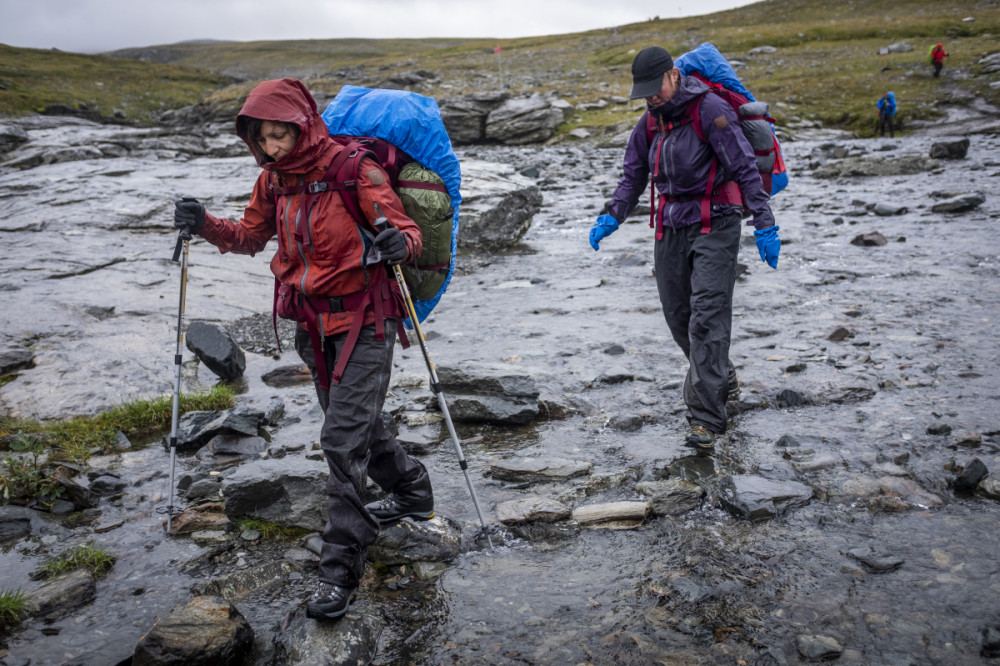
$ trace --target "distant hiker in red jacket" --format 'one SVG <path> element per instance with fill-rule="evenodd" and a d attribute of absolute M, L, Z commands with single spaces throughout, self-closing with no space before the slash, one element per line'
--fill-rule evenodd
<path fill-rule="evenodd" d="M 943 59 L 949 55 L 943 50 L 942 43 L 938 43 L 931 49 L 930 58 L 931 62 L 934 68 L 934 72 L 933 77 L 938 78 L 943 66 Z"/>
<path fill-rule="evenodd" d="M 374 220 L 377 202 L 392 224 L 383 231 L 356 223 L 335 189 L 312 189 L 346 148 L 332 140 L 312 96 L 299 80 L 285 79 L 262 82 L 250 93 L 236 121 L 236 133 L 246 142 L 261 168 L 242 218 L 238 222 L 212 216 L 196 199 L 176 201 L 174 226 L 201 236 L 224 252 L 253 255 L 264 250 L 277 234 L 279 243 L 270 265 L 292 308 L 313 313 L 300 320 L 295 339 L 296 350 L 311 372 L 324 416 L 319 438 L 330 472 L 325 486 L 327 523 L 322 536 L 318 586 L 306 605 L 306 617 L 329 621 L 343 616 L 354 599 L 364 569 L 366 549 L 379 535 L 379 525 L 407 516 L 424 520 L 433 516 L 433 497 L 430 478 L 424 466 L 405 452 L 380 417 L 389 384 L 397 325 L 404 315 L 399 288 L 386 271 L 385 262 L 398 263 L 421 253 L 422 237 L 418 226 L 407 216 L 384 171 L 374 160 L 363 158 L 356 185 L 361 209 Z M 366 505 L 362 500 L 366 476 L 389 493 L 388 498 Z"/>

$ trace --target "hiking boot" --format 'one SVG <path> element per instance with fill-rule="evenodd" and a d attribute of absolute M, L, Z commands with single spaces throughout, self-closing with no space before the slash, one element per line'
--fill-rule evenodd
<path fill-rule="evenodd" d="M 404 504 L 391 494 L 385 498 L 368 504 L 364 507 L 382 524 L 393 522 L 405 517 L 409 517 L 421 521 L 431 519 L 434 515 L 432 497 L 413 504 Z"/>
<path fill-rule="evenodd" d="M 344 615 L 347 611 L 351 602 L 355 601 L 357 588 L 350 588 L 334 585 L 321 581 L 306 605 L 306 617 L 317 620 L 334 620 Z"/>
<path fill-rule="evenodd" d="M 739 400 L 741 396 L 741 386 L 738 379 L 734 379 L 728 384 L 727 402 L 735 402 Z"/>
<path fill-rule="evenodd" d="M 685 445 L 694 449 L 699 453 L 705 453 L 710 454 L 714 452 L 714 448 L 715 434 L 700 425 L 693 425 L 685 440 Z"/>

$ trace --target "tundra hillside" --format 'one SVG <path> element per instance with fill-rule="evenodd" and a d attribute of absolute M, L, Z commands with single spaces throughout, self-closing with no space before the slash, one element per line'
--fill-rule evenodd
<path fill-rule="evenodd" d="M 637 49 L 657 43 L 678 54 L 706 41 L 714 42 L 738 66 L 741 77 L 760 99 L 768 101 L 780 125 L 814 124 L 872 135 L 875 115 L 874 103 L 884 90 L 893 90 L 900 104 L 899 122 L 930 121 L 943 116 L 942 107 L 1000 103 L 1000 81 L 993 70 L 1000 67 L 990 56 L 1000 52 L 1000 4 L 994 0 L 845 0 L 768 0 L 729 11 L 680 19 L 660 18 L 580 33 L 515 39 L 324 40 L 186 43 L 124 50 L 97 56 L 0 46 L 0 114 L 19 115 L 35 112 L 75 112 L 121 122 L 155 123 L 161 111 L 199 102 L 223 114 L 233 111 L 258 80 L 287 76 L 301 77 L 320 98 L 334 95 L 343 84 L 411 89 L 430 96 L 445 97 L 506 88 L 513 96 L 541 92 L 563 97 L 579 110 L 563 129 L 610 126 L 634 118 L 637 104 L 613 104 L 627 96 L 630 63 Z M 927 49 L 940 40 L 949 54 L 941 79 L 932 78 Z"/>

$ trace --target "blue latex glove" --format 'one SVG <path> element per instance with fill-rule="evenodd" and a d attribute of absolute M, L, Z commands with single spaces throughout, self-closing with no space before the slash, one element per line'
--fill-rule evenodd
<path fill-rule="evenodd" d="M 595 251 L 599 250 L 599 242 L 604 238 L 610 235 L 619 228 L 619 223 L 614 217 L 608 214 L 605 214 L 598 217 L 594 225 L 590 231 L 589 239 L 591 245 Z"/>
<path fill-rule="evenodd" d="M 755 231 L 755 241 L 758 248 L 761 259 L 774 269 L 776 269 L 778 261 L 780 249 L 780 240 L 778 234 L 779 227 L 775 225 Z"/>

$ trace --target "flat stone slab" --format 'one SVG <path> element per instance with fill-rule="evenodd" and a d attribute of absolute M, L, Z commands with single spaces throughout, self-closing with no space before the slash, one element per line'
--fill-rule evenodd
<path fill-rule="evenodd" d="M 598 526 L 627 527 L 619 523 L 626 522 L 638 524 L 645 520 L 650 508 L 649 502 L 633 501 L 616 502 L 583 506 L 574 510 L 571 517 L 581 525 L 593 527 Z"/>
<path fill-rule="evenodd" d="M 514 458 L 497 462 L 491 465 L 490 470 L 494 479 L 512 482 L 526 482 L 530 483 L 556 481 L 563 481 L 588 474 L 594 466 L 592 462 L 554 458 Z"/>

